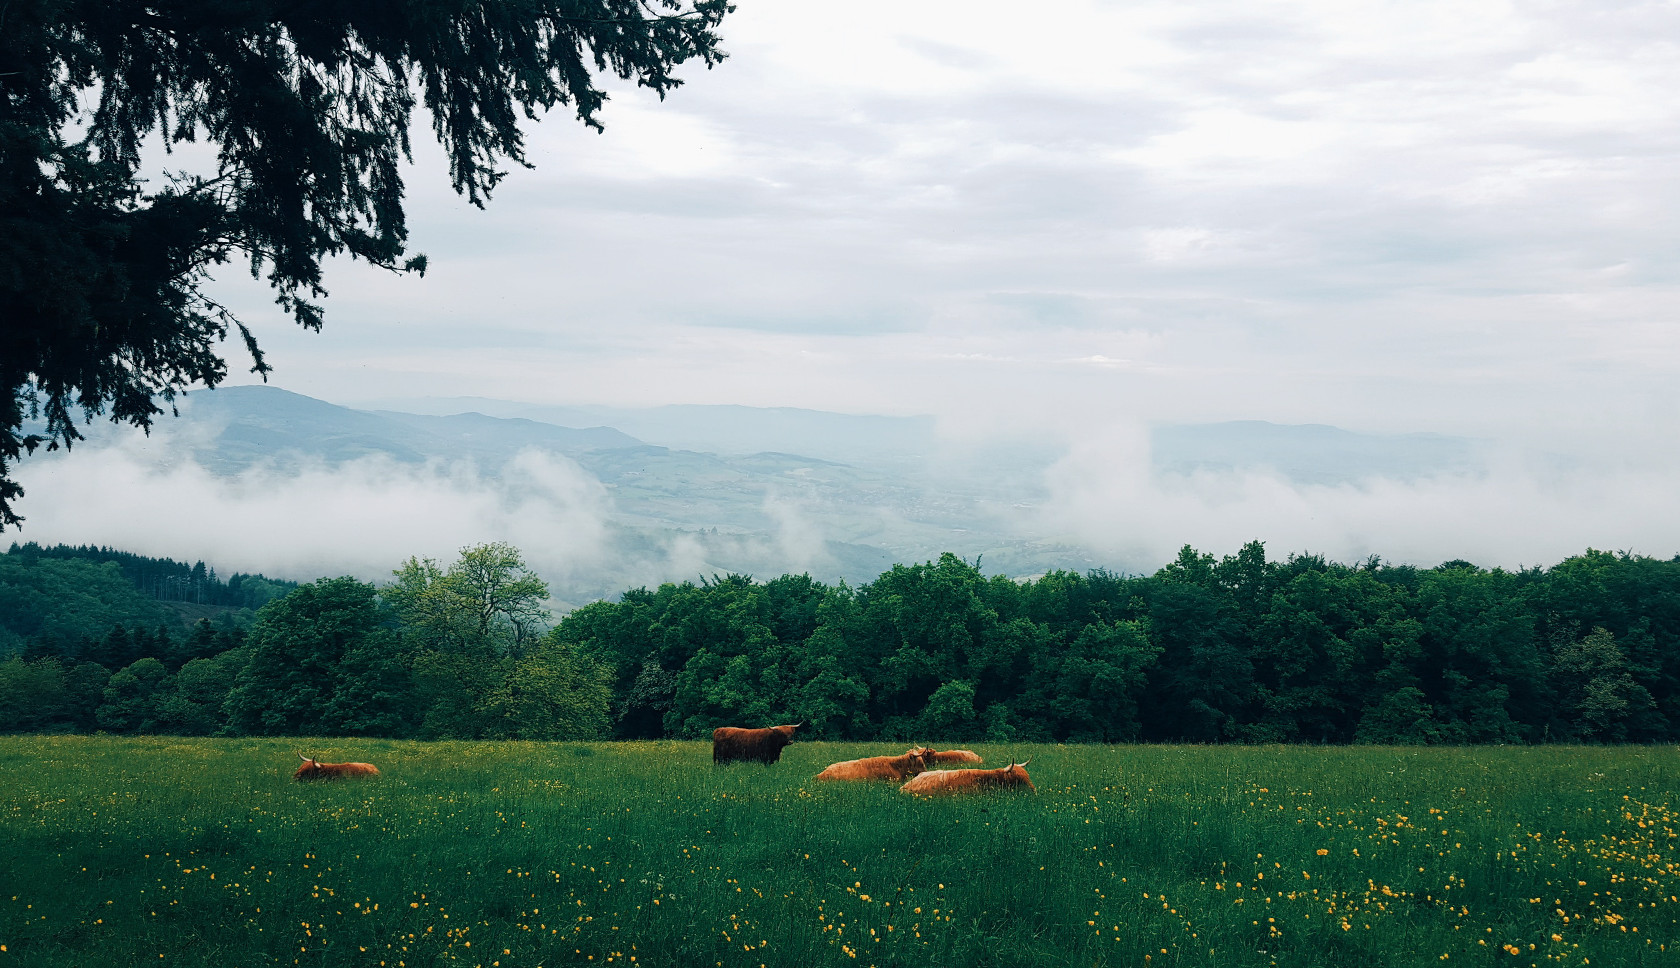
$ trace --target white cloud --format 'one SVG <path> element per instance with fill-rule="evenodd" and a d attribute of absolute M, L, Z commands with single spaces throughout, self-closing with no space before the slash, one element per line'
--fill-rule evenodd
<path fill-rule="evenodd" d="M 1297 484 L 1263 468 L 1159 477 L 1151 473 L 1148 435 L 1138 426 L 1123 426 L 1079 445 L 1047 475 L 1051 491 L 1039 519 L 1047 531 L 1103 558 L 1148 571 L 1170 560 L 1184 543 L 1214 554 L 1230 554 L 1247 540 L 1264 540 L 1271 558 L 1304 551 L 1351 563 L 1375 555 L 1392 562 L 1431 565 L 1460 557 L 1486 567 L 1546 566 L 1591 547 L 1668 557 L 1680 550 L 1680 509 L 1673 504 L 1674 458 L 1668 454 L 1657 464 L 1610 459 L 1594 464 L 1548 463 L 1542 455 L 1505 451 L 1486 473 L 1445 475 L 1412 481 L 1378 478 L 1336 486 Z"/>
<path fill-rule="evenodd" d="M 131 442 L 103 448 L 79 448 L 67 457 L 26 461 L 17 477 L 27 490 L 25 538 L 41 543 L 94 544 L 180 560 L 204 560 L 226 573 L 245 571 L 301 580 L 344 574 L 380 581 L 410 555 L 450 561 L 462 547 L 500 539 L 516 544 L 547 579 L 561 581 L 599 569 L 605 549 L 604 519 L 609 505 L 602 485 L 566 459 L 530 451 L 516 456 L 500 479 L 487 478 L 466 464 L 402 465 L 384 458 L 367 458 L 332 467 L 316 464 L 284 469 L 261 465 L 232 477 L 215 476 L 191 461 L 160 462 L 144 445 Z"/>

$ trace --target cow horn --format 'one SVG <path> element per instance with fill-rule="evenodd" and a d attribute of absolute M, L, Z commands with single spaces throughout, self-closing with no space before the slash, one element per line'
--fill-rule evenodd
<path fill-rule="evenodd" d="M 1012 764 L 1017 765 L 1023 767 L 1027 766 L 1030 761 L 1030 759 L 1027 761 L 1023 761 L 1018 764 Z"/>
<path fill-rule="evenodd" d="M 299 754 L 300 758 L 305 762 L 310 762 L 310 758 L 306 756 L 300 752 Z"/>

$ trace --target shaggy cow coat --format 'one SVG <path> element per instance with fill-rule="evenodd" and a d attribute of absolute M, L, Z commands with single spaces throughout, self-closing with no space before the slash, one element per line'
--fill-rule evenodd
<path fill-rule="evenodd" d="M 1026 762 L 994 770 L 966 769 L 924 772 L 905 783 L 899 792 L 926 796 L 963 794 L 993 790 L 1023 789 L 1037 793 L 1025 769 Z"/>
<path fill-rule="evenodd" d="M 968 750 L 954 750 L 940 751 L 924 747 L 910 751 L 921 754 L 930 768 L 936 765 L 958 763 L 979 763 L 984 761 L 978 754 Z"/>
<path fill-rule="evenodd" d="M 816 776 L 816 780 L 886 780 L 901 781 L 921 773 L 926 769 L 926 762 L 918 751 L 913 750 L 898 756 L 880 756 L 857 759 L 832 764 Z"/>
<path fill-rule="evenodd" d="M 763 728 L 718 727 L 713 734 L 713 755 L 714 765 L 738 761 L 754 761 L 766 764 L 777 763 L 784 747 L 792 742 L 794 733 L 803 723 Z"/>
<path fill-rule="evenodd" d="M 358 762 L 338 763 L 324 763 L 300 755 L 304 762 L 294 774 L 293 779 L 297 781 L 330 780 L 349 778 L 379 776 L 379 770 L 371 764 Z"/>

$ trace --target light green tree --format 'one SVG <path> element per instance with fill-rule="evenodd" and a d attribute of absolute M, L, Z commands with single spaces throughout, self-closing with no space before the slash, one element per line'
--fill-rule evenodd
<path fill-rule="evenodd" d="M 380 592 L 399 620 L 405 647 L 412 660 L 413 683 L 420 710 L 419 735 L 423 738 L 483 738 L 500 735 L 522 735 L 536 729 L 541 716 L 525 688 L 509 684 L 521 679 L 520 665 L 548 622 L 548 586 L 527 567 L 520 552 L 510 544 L 497 542 L 463 548 L 457 561 L 445 568 L 433 559 L 412 557 L 394 572 L 394 580 Z M 540 676 L 534 667 L 526 672 Z"/>
<path fill-rule="evenodd" d="M 537 740 L 595 739 L 605 736 L 610 725 L 613 673 L 611 667 L 582 655 L 575 646 L 550 636 L 518 659 L 498 686 L 484 699 L 483 710 L 493 721 L 488 731 L 493 738 Z"/>
<path fill-rule="evenodd" d="M 1632 677 L 1625 653 L 1613 634 L 1601 627 L 1596 627 L 1583 638 L 1558 645 L 1554 650 L 1554 678 L 1559 688 L 1562 708 L 1570 715 L 1581 737 L 1598 741 L 1622 742 L 1630 738 L 1630 728 L 1654 706 L 1650 693 Z"/>
<path fill-rule="evenodd" d="M 527 567 L 519 550 L 502 541 L 463 548 L 457 561 L 444 570 L 435 560 L 412 557 L 393 573 L 395 580 L 381 591 L 384 600 L 395 609 L 413 646 L 423 649 L 474 654 L 519 654 L 542 633 L 550 615 L 545 606 L 549 593 L 547 585 Z"/>

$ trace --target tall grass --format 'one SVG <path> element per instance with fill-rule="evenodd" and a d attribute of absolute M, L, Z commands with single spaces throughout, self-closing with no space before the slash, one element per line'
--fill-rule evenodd
<path fill-rule="evenodd" d="M 919 801 L 889 785 L 815 784 L 810 777 L 832 761 L 900 749 L 868 744 L 795 743 L 776 766 L 713 767 L 702 743 L 572 744 L 17 737 L 1 739 L 0 966 L 263 965 L 713 965 L 1211 965 L 1680 965 L 1680 825 L 1676 751 L 1650 748 L 975 747 L 992 765 L 1029 757 L 1038 793 Z M 290 782 L 299 749 L 324 758 L 374 761 L 380 780 L 307 785 Z"/>

